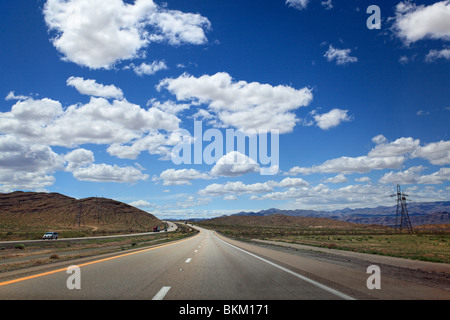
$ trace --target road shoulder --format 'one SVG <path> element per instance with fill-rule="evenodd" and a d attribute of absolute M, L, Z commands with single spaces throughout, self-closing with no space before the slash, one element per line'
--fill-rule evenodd
<path fill-rule="evenodd" d="M 245 242 L 231 239 L 227 237 L 220 236 L 225 240 L 244 249 L 281 264 L 317 281 L 360 299 L 407 299 L 420 300 L 424 299 L 431 300 L 450 300 L 450 293 L 449 266 L 427 262 L 418 261 L 375 255 L 350 252 L 339 250 L 315 247 L 279 242 L 256 240 Z M 382 290 L 369 290 L 366 283 L 370 275 L 367 271 L 370 265 L 379 265 L 381 272 Z"/>

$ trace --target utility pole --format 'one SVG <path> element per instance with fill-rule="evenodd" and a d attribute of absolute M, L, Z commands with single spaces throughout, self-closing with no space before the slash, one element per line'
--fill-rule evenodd
<path fill-rule="evenodd" d="M 397 196 L 396 220 L 395 230 L 398 231 L 403 232 L 401 231 L 405 228 L 408 232 L 413 232 L 413 229 L 410 220 L 407 208 L 406 200 L 408 195 L 404 194 L 401 190 L 400 185 L 397 185 L 397 193 L 393 195 L 391 195 L 392 197 Z"/>
<path fill-rule="evenodd" d="M 81 221 L 82 207 L 81 201 L 79 201 L 78 204 L 78 227 L 80 228 Z"/>

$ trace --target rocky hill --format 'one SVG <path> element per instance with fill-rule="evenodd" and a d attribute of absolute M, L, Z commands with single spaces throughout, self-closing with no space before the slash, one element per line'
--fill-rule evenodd
<path fill-rule="evenodd" d="M 71 230 L 87 230 L 98 233 L 144 232 L 152 230 L 153 226 L 159 225 L 163 227 L 163 223 L 156 217 L 146 212 L 124 203 L 106 198 L 94 198 L 77 199 L 56 193 L 14 192 L 0 195 L 0 233 L 32 232 Z"/>

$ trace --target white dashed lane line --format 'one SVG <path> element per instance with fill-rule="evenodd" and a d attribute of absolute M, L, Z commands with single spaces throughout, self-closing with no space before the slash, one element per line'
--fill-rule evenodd
<path fill-rule="evenodd" d="M 163 286 L 153 298 L 152 300 L 163 300 L 163 299 L 168 292 L 171 288 L 170 286 Z"/>
<path fill-rule="evenodd" d="M 163 300 L 163 299 L 168 292 L 171 288 L 170 286 L 163 286 L 153 298 L 152 300 Z M 185 263 L 190 263 L 192 259 L 193 258 L 190 258 L 186 259 Z M 196 252 L 198 252 L 198 250 L 193 251 Z M 199 248 L 202 246 L 198 246 Z M 181 268 L 180 270 L 182 270 Z"/>

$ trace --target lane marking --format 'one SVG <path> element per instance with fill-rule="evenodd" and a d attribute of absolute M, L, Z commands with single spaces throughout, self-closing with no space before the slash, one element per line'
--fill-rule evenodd
<path fill-rule="evenodd" d="M 153 300 L 163 300 L 163 299 L 168 292 L 171 288 L 170 286 L 163 286 L 158 292 L 152 299 Z"/>
<path fill-rule="evenodd" d="M 193 258 L 188 258 L 185 262 L 185 263 L 189 263 L 192 259 Z"/>
<path fill-rule="evenodd" d="M 293 271 L 279 265 L 268 260 L 258 256 L 245 250 L 240 248 L 225 241 L 221 239 L 216 236 L 217 239 L 230 246 L 247 254 L 267 263 L 294 276 L 309 283 L 322 289 L 337 296 L 346 300 L 354 300 L 356 299 L 352 297 L 338 291 L 322 284 L 306 277 L 299 274 Z"/>
<path fill-rule="evenodd" d="M 197 251 L 199 250 L 194 250 L 195 253 L 199 252 Z"/>
<path fill-rule="evenodd" d="M 141 250 L 127 253 L 106 258 L 97 260 L 77 265 L 79 267 L 95 264 L 101 262 L 107 261 L 120 258 L 131 255 L 148 251 L 161 248 L 179 243 L 190 240 L 198 236 L 198 234 L 193 237 L 191 237 L 177 241 Z M 67 272 L 67 267 L 63 268 L 33 275 L 24 277 L 3 282 L 0 282 L 0 287 L 6 285 L 15 283 L 27 280 L 44 276 L 61 272 Z"/>

